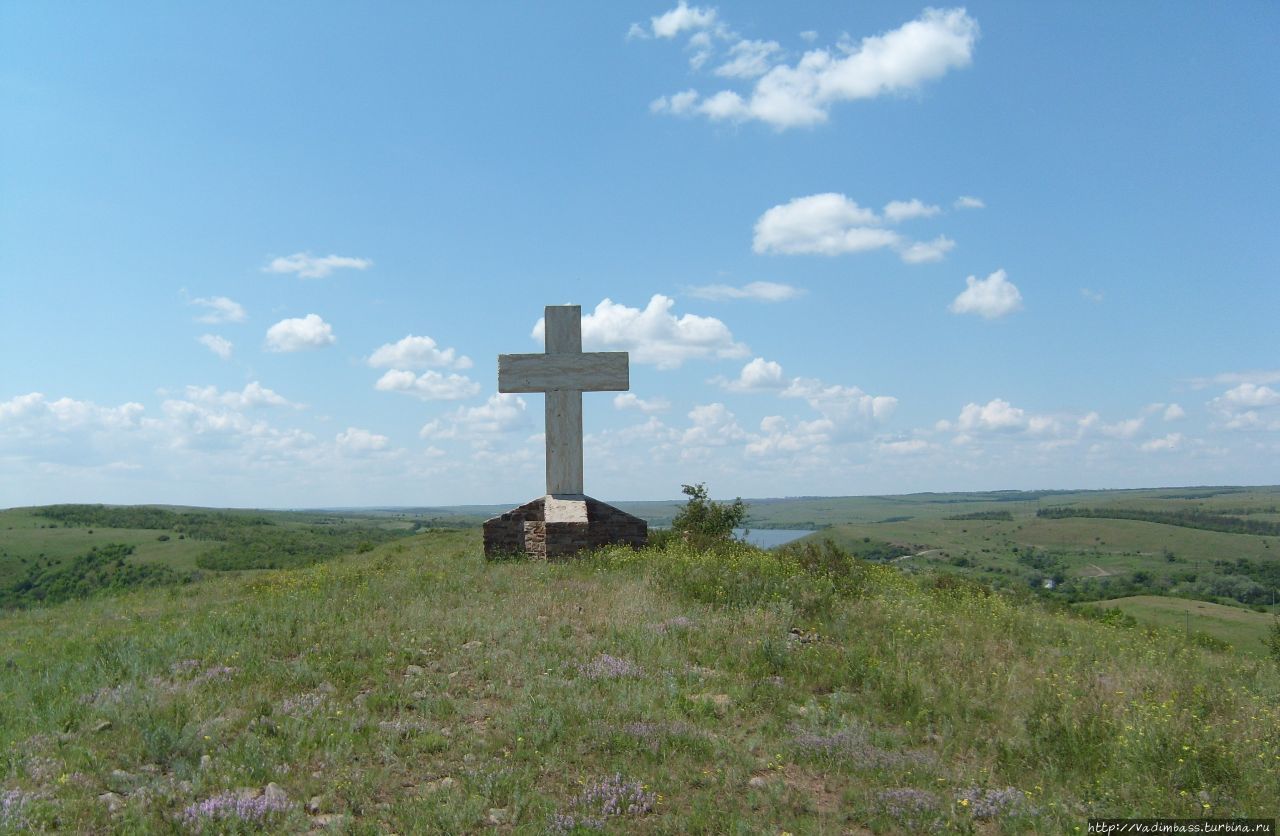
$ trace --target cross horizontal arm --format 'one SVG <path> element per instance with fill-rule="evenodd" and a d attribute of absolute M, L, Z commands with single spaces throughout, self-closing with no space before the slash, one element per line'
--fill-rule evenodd
<path fill-rule="evenodd" d="M 593 352 L 557 354 L 499 354 L 499 393 L 515 393 L 562 391 L 626 391 L 629 387 L 628 352 Z"/>

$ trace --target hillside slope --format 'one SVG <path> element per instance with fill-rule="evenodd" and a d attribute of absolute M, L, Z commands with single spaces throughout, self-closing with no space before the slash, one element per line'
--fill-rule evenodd
<path fill-rule="evenodd" d="M 214 576 L 199 583 L 0 615 L 0 747 L 6 763 L 0 829 L 60 832 L 304 831 L 322 827 L 368 832 L 568 831 L 834 833 L 847 831 L 1072 832 L 1090 816 L 1275 816 L 1280 795 L 1280 672 L 1272 661 L 1207 651 L 1177 638 L 1068 617 L 960 581 L 909 578 L 885 566 L 849 565 L 831 552 L 768 554 L 741 547 L 719 554 L 612 551 L 573 565 L 483 562 L 476 532 L 430 532 L 304 569 Z"/>

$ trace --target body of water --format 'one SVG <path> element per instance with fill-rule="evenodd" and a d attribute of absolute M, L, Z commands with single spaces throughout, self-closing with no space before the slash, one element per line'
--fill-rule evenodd
<path fill-rule="evenodd" d="M 740 539 L 744 539 L 744 531 L 747 531 L 745 541 L 762 548 L 771 548 L 785 544 L 813 533 L 810 529 L 752 529 L 748 531 L 743 529 L 734 529 L 734 536 Z"/>

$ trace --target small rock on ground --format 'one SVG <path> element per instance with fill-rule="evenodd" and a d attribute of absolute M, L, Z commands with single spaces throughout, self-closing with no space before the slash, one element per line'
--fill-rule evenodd
<path fill-rule="evenodd" d="M 309 817 L 313 827 L 322 829 L 343 828 L 348 821 L 348 817 L 344 814 L 322 814 Z"/>
<path fill-rule="evenodd" d="M 428 782 L 422 786 L 423 792 L 432 793 L 443 790 L 448 790 L 452 788 L 456 785 L 456 780 L 449 776 L 445 776 L 441 778 Z"/>
<path fill-rule="evenodd" d="M 98 800 L 106 805 L 110 813 L 116 813 L 124 806 L 125 802 L 124 798 L 115 792 L 106 792 L 97 796 Z"/>

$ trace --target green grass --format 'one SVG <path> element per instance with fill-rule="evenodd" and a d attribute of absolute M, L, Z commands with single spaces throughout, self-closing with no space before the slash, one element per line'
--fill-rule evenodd
<path fill-rule="evenodd" d="M 87 553 L 92 547 L 100 548 L 113 542 L 136 546 L 130 560 L 136 562 L 160 562 L 180 571 L 194 570 L 199 556 L 212 548 L 215 542 L 180 539 L 172 533 L 165 542 L 157 539 L 166 532 L 144 529 L 129 529 L 82 526 L 67 527 L 36 515 L 29 509 L 0 510 L 0 586 L 25 574 L 26 566 L 36 561 L 58 564 Z"/>
<path fill-rule="evenodd" d="M 303 832 L 315 824 L 303 808 L 310 798 L 351 832 L 546 832 L 555 815 L 587 812 L 582 792 L 616 774 L 652 799 L 652 809 L 608 820 L 612 833 L 898 833 L 937 825 L 957 833 L 1071 833 L 1090 816 L 1275 816 L 1280 795 L 1280 670 L 1269 660 L 1213 651 L 1170 635 L 1093 623 L 956 580 L 906 576 L 889 567 L 850 563 L 829 552 L 611 550 L 575 563 L 484 562 L 477 532 L 431 532 L 300 570 L 213 575 L 196 584 L 0 615 L 0 749 L 12 813 L 3 826 L 58 832 L 173 833 L 189 805 L 278 784 L 293 806 L 264 820 L 272 832 Z"/>
<path fill-rule="evenodd" d="M 1268 654 L 1263 642 L 1275 620 L 1274 615 L 1208 602 L 1156 596 L 1132 596 L 1080 605 L 1118 609 L 1134 618 L 1138 623 L 1166 629 L 1175 633 L 1198 632 L 1206 634 L 1243 653 L 1263 657 Z"/>
<path fill-rule="evenodd" d="M 129 563 L 165 565 L 181 575 L 196 569 L 216 570 L 278 568 L 317 561 L 365 544 L 369 546 L 411 533 L 414 524 L 431 525 L 434 518 L 400 512 L 298 512 L 202 509 L 148 506 L 51 506 L 44 508 L 23 508 L 0 511 L 0 587 L 23 577 L 32 565 L 56 567 L 114 542 L 135 547 Z M 151 528 L 131 528 L 127 523 L 156 526 Z"/>

